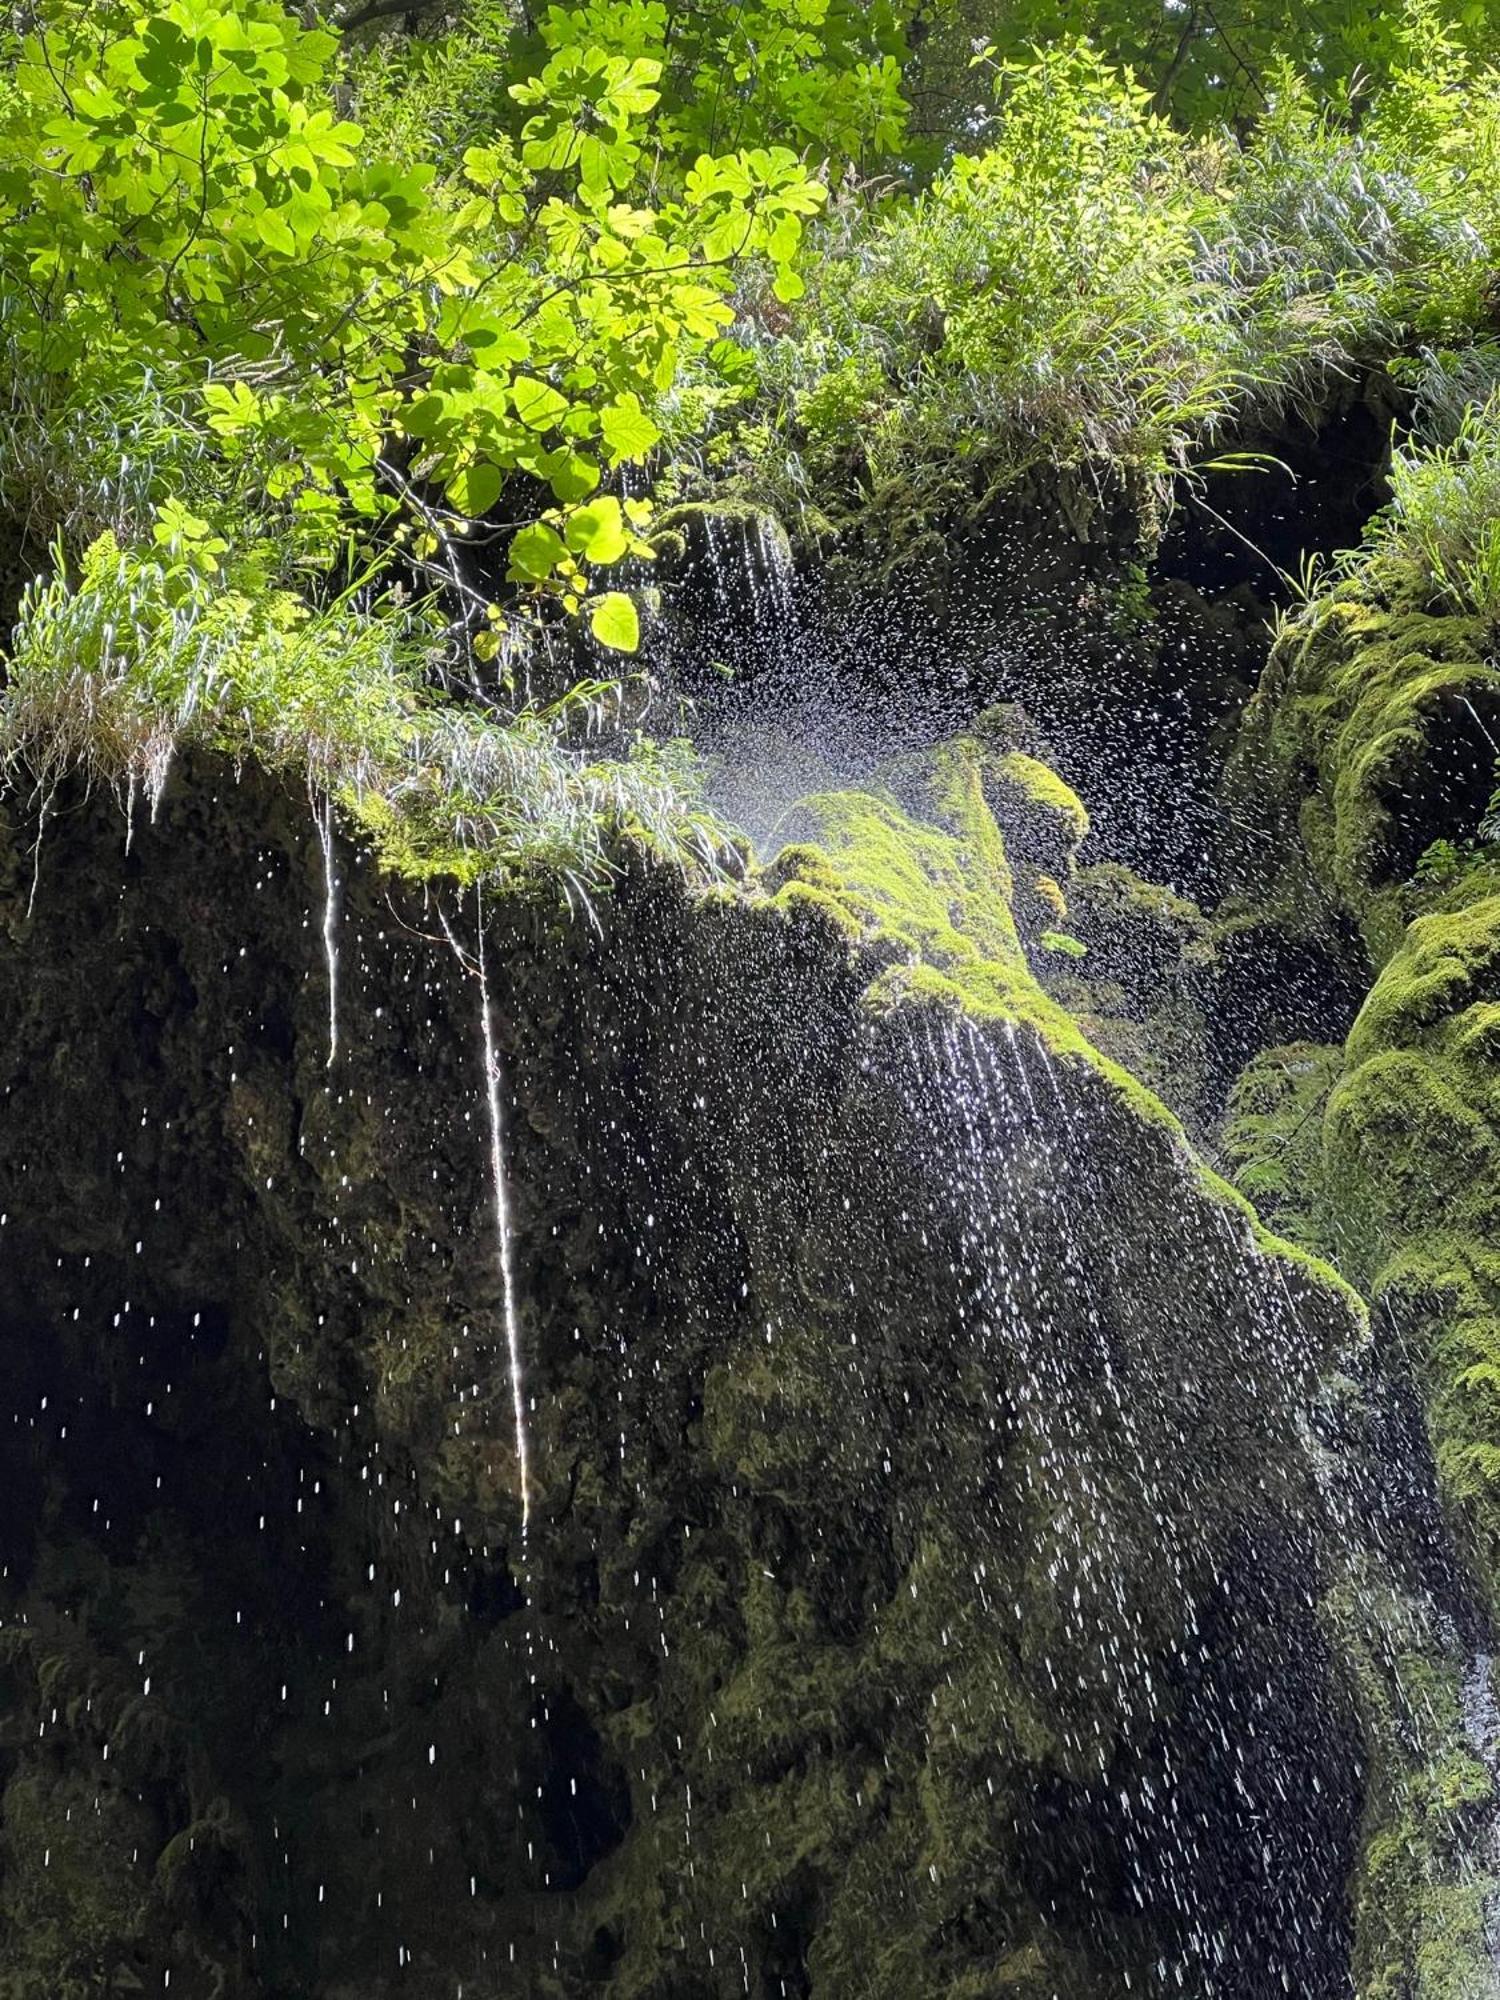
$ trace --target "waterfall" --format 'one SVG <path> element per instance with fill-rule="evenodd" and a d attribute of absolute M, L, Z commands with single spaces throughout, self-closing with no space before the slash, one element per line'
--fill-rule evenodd
<path fill-rule="evenodd" d="M 1210 1677 L 1197 1718 L 1174 1718 L 1187 1742 L 1158 1743 L 1151 1782 L 1129 1782 L 1130 1759 L 1209 1672 L 1205 1620 L 1253 1618 L 1257 1579 L 1204 1552 L 1218 1534 L 1216 1499 L 1194 1464 L 1196 1421 L 1210 1390 L 1247 1437 L 1299 1459 L 1300 1387 L 1307 1356 L 1296 1351 L 1297 1308 L 1277 1259 L 1264 1256 L 1216 1200 L 1182 1177 L 1184 1222 L 1204 1237 L 1214 1304 L 1226 1309 L 1222 1343 L 1211 1353 L 1182 1345 L 1168 1294 L 1157 1297 L 1155 1246 L 1120 1238 L 1134 1165 L 1110 1151 L 1109 1128 L 1041 1040 L 1023 1026 L 925 1014 L 897 1027 L 894 1081 L 910 1111 L 939 1227 L 952 1230 L 954 1306 L 1001 1415 L 985 1478 L 1011 1487 L 1032 1537 L 1027 1564 L 1046 1578 L 1059 1614 L 1053 1635 L 1032 1652 L 1017 1610 L 1017 1646 L 1050 1688 L 1065 1738 L 1092 1768 L 1129 1894 L 1143 1909 L 1166 1898 L 1180 1911 L 1180 1929 L 1160 1976 L 1206 1996 L 1234 1991 L 1235 1919 L 1203 1895 L 1205 1857 L 1214 1834 L 1200 1767 L 1211 1739 L 1225 1784 L 1240 1770 L 1235 1748 L 1273 1725 L 1275 1691 Z M 1273 1771 L 1229 1805 L 1260 1897 L 1297 1927 L 1308 1859 L 1276 1816 L 1279 1780 Z M 1300 1550 L 1318 1530 L 1311 1520 L 1288 1523 L 1286 1548 Z M 1197 1514 L 1203 1547 L 1183 1530 Z"/>
<path fill-rule="evenodd" d="M 790 635 L 798 622 L 795 594 L 795 569 L 787 541 L 772 518 L 761 514 L 756 519 L 757 553 L 764 571 L 775 625 L 781 634 Z"/>

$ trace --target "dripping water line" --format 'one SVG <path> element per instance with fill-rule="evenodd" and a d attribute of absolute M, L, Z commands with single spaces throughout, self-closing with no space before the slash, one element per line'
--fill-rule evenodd
<path fill-rule="evenodd" d="M 1468 710 L 1496 756 L 1500 758 L 1500 746 L 1474 706 L 1467 694 L 1461 694 L 1459 698 Z"/>
<path fill-rule="evenodd" d="M 531 1488 L 528 1438 L 525 1417 L 525 1383 L 513 1267 L 512 1228 L 507 1183 L 501 1091 L 501 1069 L 495 1038 L 484 942 L 482 892 L 476 883 L 477 976 L 479 980 L 487 1110 L 489 1120 L 491 1185 L 520 1489 L 522 1541 L 524 1545 L 530 1514 Z M 461 963 L 467 962 L 444 918 L 442 924 Z"/>
<path fill-rule="evenodd" d="M 33 866 L 31 886 L 27 904 L 26 914 L 28 922 L 33 916 L 39 887 L 43 842 L 48 811 L 55 795 L 55 789 L 49 789 L 40 800 L 36 840 L 33 852 Z"/>
<path fill-rule="evenodd" d="M 337 898 L 333 830 L 333 800 L 328 796 L 320 807 L 313 799 L 314 816 L 323 859 L 325 893 L 322 932 L 326 965 L 329 1029 L 327 1067 L 332 1068 L 336 1060 L 338 1045 L 338 973 Z"/>

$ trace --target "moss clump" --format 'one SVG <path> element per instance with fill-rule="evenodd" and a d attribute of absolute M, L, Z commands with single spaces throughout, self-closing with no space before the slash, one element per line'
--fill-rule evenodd
<path fill-rule="evenodd" d="M 1339 1220 L 1329 1209 L 1323 1175 L 1323 1121 L 1328 1097 L 1343 1070 L 1343 1051 L 1335 1045 L 1299 1042 L 1263 1051 L 1243 1071 L 1231 1090 L 1222 1141 L 1235 1183 L 1279 1232 L 1328 1256 L 1339 1255 Z"/>
<path fill-rule="evenodd" d="M 1258 873 L 1262 895 L 1283 922 L 1322 936 L 1351 919 L 1377 972 L 1343 1049 L 1301 1043 L 1257 1057 L 1234 1088 L 1226 1141 L 1243 1186 L 1298 1238 L 1329 1250 L 1379 1304 L 1415 1374 L 1442 1504 L 1492 1616 L 1500 1604 L 1500 1058 L 1500 883 L 1481 865 L 1442 879 L 1418 863 L 1436 841 L 1463 852 L 1481 821 L 1493 783 L 1500 683 L 1483 620 L 1384 588 L 1372 558 L 1284 632 L 1250 714 L 1233 776 L 1244 804 L 1258 792 L 1269 808 L 1273 870 Z M 1494 1775 L 1466 1737 L 1461 1649 L 1407 1608 L 1377 1619 L 1367 1578 L 1362 1615 L 1344 1619 L 1371 1761 L 1361 1862 L 1353 1885 L 1357 1920 L 1355 1981 L 1362 2000 L 1480 2000 L 1494 1989 L 1489 1929 L 1499 1884 L 1473 1855 L 1496 1810 Z"/>
<path fill-rule="evenodd" d="M 1133 1006 L 1149 1005 L 1179 973 L 1185 954 L 1205 959 L 1211 954 L 1211 925 L 1197 905 L 1167 888 L 1147 882 L 1119 863 L 1100 863 L 1078 871 L 1070 896 L 1072 927 L 1088 946 L 1094 970 L 1124 987 Z"/>
<path fill-rule="evenodd" d="M 987 764 L 984 790 L 989 803 L 1005 832 L 1012 851 L 1051 865 L 1053 874 L 1067 873 L 1089 829 L 1088 814 L 1081 800 L 1047 764 L 1022 752 L 1012 750 Z"/>
<path fill-rule="evenodd" d="M 1012 881 L 999 831 L 985 809 L 975 761 L 952 745 L 933 760 L 931 805 L 945 812 L 950 828 L 914 820 L 889 792 L 830 792 L 805 800 L 797 813 L 821 851 L 812 886 L 842 894 L 852 913 L 890 933 L 922 960 L 954 968 L 996 964 L 1020 971 L 1025 965 L 1010 904 Z M 795 864 L 799 879 L 807 881 L 805 857 Z M 976 837 L 969 843 L 960 836 L 968 830 Z"/>
<path fill-rule="evenodd" d="M 1070 883 L 1068 931 L 1086 950 L 1086 957 L 1072 964 L 1056 960 L 1042 970 L 1047 989 L 1073 1013 L 1096 1046 L 1141 1077 L 1171 1105 L 1197 1140 L 1208 1137 L 1203 1107 L 1209 1095 L 1208 1014 L 1218 965 L 1211 924 L 1195 904 L 1113 862 L 1079 868 Z"/>
<path fill-rule="evenodd" d="M 1487 1938 L 1488 1910 L 1500 1889 L 1500 1879 L 1477 1852 L 1497 1808 L 1495 1779 L 1470 1744 L 1465 1702 L 1487 1697 L 1481 1678 L 1493 1668 L 1479 1655 L 1467 1665 L 1472 1688 L 1464 1687 L 1465 1667 L 1452 1639 L 1420 1599 L 1396 1597 L 1374 1574 L 1361 1573 L 1332 1596 L 1327 1612 L 1352 1673 L 1369 1763 L 1360 1859 L 1350 1888 L 1356 1913 L 1355 1986 L 1362 2000 L 1485 2000 L 1494 1988 Z"/>
<path fill-rule="evenodd" d="M 1414 1361 L 1443 1499 L 1492 1610 L 1500 1601 L 1500 1223 L 1500 898 L 1486 897 L 1471 908 L 1420 918 L 1386 964 L 1342 1049 L 1306 1042 L 1266 1051 L 1247 1067 L 1232 1091 L 1224 1144 L 1239 1183 L 1279 1230 L 1332 1257 L 1393 1318 Z"/>
<path fill-rule="evenodd" d="M 1003 833 L 1014 876 L 1013 909 L 1021 936 L 1037 951 L 1046 951 L 1045 936 L 1066 922 L 1069 912 L 1067 888 L 1075 874 L 1077 853 L 1089 830 L 1088 815 L 1081 801 L 1049 765 L 1019 748 L 988 754 L 983 759 L 983 795 Z"/>
<path fill-rule="evenodd" d="M 833 928 L 859 935 L 869 963 L 881 967 L 866 988 L 866 1005 L 875 1011 L 936 1009 L 992 1025 L 1031 1029 L 1052 1057 L 1087 1065 L 1144 1126 L 1164 1132 L 1188 1154 L 1180 1119 L 1129 1070 L 1095 1046 L 1066 1007 L 1041 987 L 1028 961 L 1013 907 L 1017 892 L 1007 844 L 991 802 L 996 753 L 993 737 L 979 729 L 886 769 L 872 790 L 823 793 L 803 801 L 788 823 L 794 838 L 767 869 L 765 880 L 783 911 L 816 909 Z M 1192 1171 L 1211 1200 L 1240 1212 L 1261 1249 L 1299 1263 L 1316 1285 L 1333 1288 L 1362 1323 L 1363 1305 L 1327 1264 L 1267 1232 L 1240 1191 L 1194 1162 Z"/>
<path fill-rule="evenodd" d="M 1248 717 L 1233 776 L 1244 801 L 1258 793 L 1268 806 L 1277 867 L 1261 887 L 1286 917 L 1327 934 L 1330 916 L 1355 923 L 1378 974 L 1349 1035 L 1341 1066 L 1321 1056 L 1303 1088 L 1275 1076 L 1276 1058 L 1265 1058 L 1242 1084 L 1239 1152 L 1254 1191 L 1286 1200 L 1289 1221 L 1337 1248 L 1350 1274 L 1388 1305 L 1415 1355 L 1441 1488 L 1491 1608 L 1500 1603 L 1500 1196 L 1500 880 L 1482 865 L 1444 881 L 1417 865 L 1437 841 L 1459 851 L 1481 824 L 1494 786 L 1500 698 L 1492 619 L 1441 591 L 1437 574 L 1398 557 L 1419 553 L 1421 520 L 1407 494 L 1325 596 L 1287 625 Z M 1322 1156 L 1315 1160 L 1303 1134 L 1318 1126 Z"/>
<path fill-rule="evenodd" d="M 1466 909 L 1418 919 L 1385 967 L 1348 1038 L 1345 1072 L 1329 1096 L 1324 1132 L 1328 1189 L 1342 1219 L 1350 1262 L 1414 1338 L 1422 1375 L 1428 1424 L 1445 1497 L 1465 1532 L 1480 1582 L 1494 1606 L 1500 1597 L 1500 1239 L 1500 897 L 1489 896 Z"/>
<path fill-rule="evenodd" d="M 1466 838 L 1478 824 L 1493 788 L 1494 740 L 1500 733 L 1500 673 L 1491 661 L 1488 627 L 1479 619 L 1391 609 L 1352 593 L 1331 598 L 1283 633 L 1247 717 L 1230 772 L 1230 790 L 1262 818 L 1268 801 L 1277 837 L 1268 846 L 1278 865 L 1274 877 L 1252 864 L 1263 893 L 1311 928 L 1326 923 L 1330 902 L 1353 915 L 1377 964 L 1396 949 L 1406 922 L 1432 905 L 1435 892 L 1414 880 L 1418 859 L 1435 838 Z"/>
<path fill-rule="evenodd" d="M 80 2000 L 110 1989 L 161 1914 L 153 1890 L 152 1864 L 158 1839 L 151 1814 L 112 1786 L 90 1785 L 81 1774 L 61 1774 L 44 1763 L 31 1762 L 5 1785 L 0 1847 L 4 1862 L 0 1915 L 9 1944 L 8 1962 L 0 1970 L 0 1995 L 6 2000 L 26 2000 L 45 1991 L 54 2000 Z"/>
<path fill-rule="evenodd" d="M 768 507 L 743 498 L 722 497 L 711 500 L 681 502 L 657 514 L 651 528 L 653 537 L 663 533 L 690 535 L 704 534 L 714 525 L 778 537 L 782 547 L 790 548 L 785 528 L 776 514 Z"/>
<path fill-rule="evenodd" d="M 904 760 L 884 775 L 894 782 L 869 791 L 824 793 L 803 801 L 792 818 L 797 838 L 773 863 L 767 877 L 783 898 L 789 889 L 834 900 L 889 966 L 869 987 L 869 1003 L 878 1010 L 899 1004 L 938 1004 L 965 1011 L 973 1017 L 1022 1023 L 1036 1030 L 1052 1050 L 1102 1062 L 1065 1011 L 1040 989 L 1029 968 L 1011 904 L 1015 886 L 1003 838 L 986 798 L 984 750 L 974 737 L 961 737 L 922 758 Z M 1121 1071 L 1121 1086 L 1140 1098 L 1155 1122 L 1170 1116 Z"/>
<path fill-rule="evenodd" d="M 776 513 L 752 501 L 732 498 L 686 502 L 664 510 L 652 525 L 651 534 L 659 572 L 668 584 L 686 585 L 689 591 L 710 592 L 744 612 L 755 614 L 769 595 L 780 595 L 793 573 L 794 559 L 788 532 Z"/>

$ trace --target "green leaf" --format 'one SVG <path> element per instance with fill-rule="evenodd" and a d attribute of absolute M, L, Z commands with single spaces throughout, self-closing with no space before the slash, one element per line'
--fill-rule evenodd
<path fill-rule="evenodd" d="M 516 379 L 511 386 L 511 402 L 516 414 L 529 428 L 540 431 L 553 427 L 569 408 L 568 400 L 548 384 L 532 377 L 523 376 Z"/>
<path fill-rule="evenodd" d="M 436 393 L 421 396 L 409 404 L 402 413 L 402 421 L 406 430 L 413 436 L 424 437 L 433 435 L 445 421 L 449 411 L 448 398 Z"/>
<path fill-rule="evenodd" d="M 293 256 L 296 251 L 296 239 L 283 211 L 275 208 L 266 208 L 255 219 L 255 225 L 262 242 L 269 248 L 285 256 Z"/>
<path fill-rule="evenodd" d="M 576 554 L 581 554 L 592 564 L 603 566 L 616 562 L 627 553 L 630 540 L 623 518 L 620 501 L 612 496 L 606 496 L 576 510 L 567 521 L 566 538 L 568 548 Z"/>
<path fill-rule="evenodd" d="M 632 598 L 621 592 L 609 592 L 600 597 L 590 608 L 590 628 L 594 637 L 601 645 L 618 652 L 633 653 L 638 650 L 640 638 L 639 617 Z"/>
<path fill-rule="evenodd" d="M 660 429 L 641 407 L 638 397 L 629 393 L 608 404 L 600 413 L 600 427 L 613 464 L 644 458 L 661 438 Z"/>
<path fill-rule="evenodd" d="M 571 504 L 586 499 L 597 488 L 600 478 L 599 469 L 592 461 L 568 446 L 561 446 L 555 450 L 539 454 L 534 465 L 537 472 L 548 481 L 554 497 L 564 504 Z"/>
<path fill-rule="evenodd" d="M 209 410 L 208 426 L 221 435 L 230 437 L 256 425 L 261 415 L 261 405 L 253 390 L 242 381 L 231 384 L 211 383 L 204 387 L 204 400 Z"/>
<path fill-rule="evenodd" d="M 553 528 L 544 523 L 533 523 L 519 530 L 511 542 L 509 553 L 509 575 L 513 581 L 543 582 L 567 555 L 566 545 Z"/>
<path fill-rule="evenodd" d="M 446 490 L 450 500 L 458 511 L 473 519 L 482 517 L 499 497 L 503 481 L 499 468 L 487 461 L 479 461 L 466 467 L 449 480 Z"/>

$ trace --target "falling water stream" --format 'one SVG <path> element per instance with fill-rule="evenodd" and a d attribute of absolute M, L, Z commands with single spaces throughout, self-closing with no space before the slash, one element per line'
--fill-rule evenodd
<path fill-rule="evenodd" d="M 332 1068 L 338 1057 L 338 882 L 336 876 L 333 799 L 329 796 L 320 801 L 310 792 L 309 797 L 322 856 L 324 880 L 324 899 L 321 931 L 325 963 L 328 1015 L 328 1044 L 327 1067 Z"/>
<path fill-rule="evenodd" d="M 495 1039 L 481 908 L 478 912 L 477 955 L 489 1138 L 489 1160 L 497 1255 L 502 1289 L 502 1300 L 520 1496 L 523 1542 L 530 1523 L 531 1487 L 522 1348 L 517 1308 L 512 1228 L 508 1193 L 501 1091 L 501 1067 Z"/>

